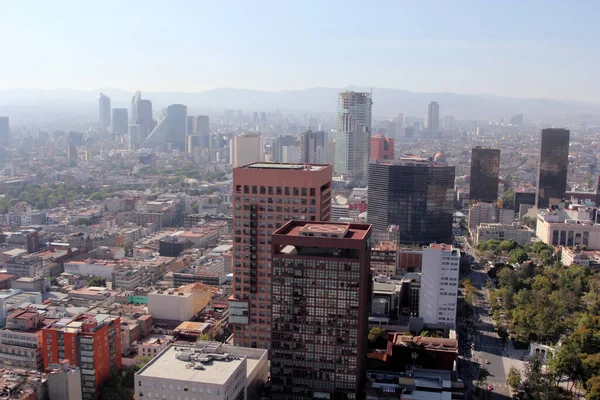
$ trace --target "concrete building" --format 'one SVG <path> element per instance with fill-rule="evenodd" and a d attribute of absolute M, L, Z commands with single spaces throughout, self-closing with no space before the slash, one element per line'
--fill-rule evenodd
<path fill-rule="evenodd" d="M 8 146 L 10 141 L 9 117 L 1 116 L 0 117 L 0 146 Z"/>
<path fill-rule="evenodd" d="M 144 357 L 148 357 L 152 358 L 156 356 L 161 353 L 163 349 L 167 348 L 173 340 L 173 337 L 168 335 L 163 335 L 153 334 L 146 338 L 138 344 L 138 356 Z"/>
<path fill-rule="evenodd" d="M 132 125 L 139 125 L 139 140 L 135 143 L 142 143 L 150 133 L 154 126 L 152 104 L 149 100 L 141 99 L 141 92 L 137 91 L 132 99 L 131 106 L 131 121 Z"/>
<path fill-rule="evenodd" d="M 470 188 L 469 197 L 471 201 L 494 202 L 498 200 L 498 187 L 500 168 L 500 149 L 485 148 L 478 146 L 471 150 L 471 163 Z"/>
<path fill-rule="evenodd" d="M 268 376 L 268 358 L 266 350 L 230 346 L 220 343 L 199 341 L 193 346 L 171 345 L 155 357 L 145 366 L 135 374 L 135 395 L 137 399 L 148 399 L 153 398 L 162 399 L 179 398 L 215 400 L 238 400 L 245 399 L 250 400 L 260 398 L 262 386 L 266 383 Z"/>
<path fill-rule="evenodd" d="M 376 160 L 380 159 L 385 160 L 394 160 L 394 139 L 385 137 L 381 135 L 377 135 L 370 139 L 370 160 Z"/>
<path fill-rule="evenodd" d="M 225 272 L 225 261 L 223 257 L 218 257 L 206 256 L 194 261 L 191 265 L 185 267 L 179 271 L 173 272 L 173 285 L 177 287 L 197 282 L 216 287 L 223 285 L 227 280 L 227 276 Z"/>
<path fill-rule="evenodd" d="M 366 182 L 368 171 L 368 157 L 370 153 L 369 148 L 372 129 L 372 97 L 371 93 L 362 93 L 350 91 L 345 91 L 339 94 L 337 116 L 337 131 L 335 141 L 335 174 L 345 176 L 357 182 Z"/>
<path fill-rule="evenodd" d="M 43 319 L 41 314 L 34 310 L 27 310 L 19 309 L 12 312 L 6 319 L 6 327 L 0 331 L 0 367 L 4 368 L 34 370 L 40 370 L 43 366 L 41 325 Z"/>
<path fill-rule="evenodd" d="M 398 256 L 399 248 L 398 243 L 391 241 L 385 241 L 374 244 L 371 248 L 371 257 L 370 268 L 375 276 L 382 275 L 389 277 L 393 277 L 397 275 Z"/>
<path fill-rule="evenodd" d="M 460 251 L 450 245 L 440 244 L 432 244 L 428 247 L 423 247 L 423 256 L 421 272 L 421 282 L 419 308 L 419 316 L 425 324 L 455 326 L 456 320 L 457 293 L 458 287 L 459 273 Z"/>
<path fill-rule="evenodd" d="M 101 93 L 99 100 L 99 122 L 101 130 L 107 131 L 111 124 L 111 107 L 110 98 Z"/>
<path fill-rule="evenodd" d="M 106 260 L 86 259 L 84 260 L 73 260 L 64 263 L 64 271 L 71 274 L 86 276 L 100 277 L 110 281 L 116 270 L 120 267 L 120 262 L 113 260 Z"/>
<path fill-rule="evenodd" d="M 321 221 L 329 221 L 331 216 L 331 189 L 332 169 L 330 165 L 320 165 L 257 163 L 233 170 L 233 188 L 234 192 L 233 211 L 234 272 L 233 293 L 230 303 L 230 322 L 233 326 L 234 344 L 249 347 L 268 348 L 270 342 L 271 314 L 270 282 L 271 276 L 271 233 L 290 220 Z"/>
<path fill-rule="evenodd" d="M 439 114 L 439 106 L 437 102 L 431 102 L 428 106 L 427 126 L 428 132 L 428 138 L 436 138 L 440 131 Z"/>
<path fill-rule="evenodd" d="M 29 277 L 34 278 L 43 276 L 43 264 L 42 260 L 39 256 L 26 254 L 6 258 L 5 266 L 7 273 L 20 277 Z"/>
<path fill-rule="evenodd" d="M 548 208 L 552 204 L 556 204 L 564 199 L 567 187 L 567 179 L 570 131 L 565 129 L 543 129 L 541 135 L 541 141 L 538 171 L 537 194 L 536 205 L 538 209 Z"/>
<path fill-rule="evenodd" d="M 195 283 L 175 289 L 158 290 L 148 293 L 147 300 L 148 312 L 152 315 L 155 320 L 182 321 L 189 321 L 209 304 L 212 296 L 212 292 L 211 288 L 200 283 Z"/>
<path fill-rule="evenodd" d="M 272 238 L 273 273 L 272 278 L 272 319 L 271 364 L 272 399 L 352 399 L 364 391 L 364 379 L 366 367 L 369 303 L 372 290 L 372 275 L 369 267 L 371 226 L 364 224 L 349 224 L 321 222 L 291 221 L 273 233 Z"/>
<path fill-rule="evenodd" d="M 65 360 L 59 364 L 55 364 L 49 365 L 45 372 L 47 373 L 48 393 L 50 399 L 73 400 L 82 400 L 82 385 L 81 370 L 79 367 L 70 365 L 69 361 Z"/>
<path fill-rule="evenodd" d="M 474 234 L 478 225 L 485 223 L 499 223 L 507 225 L 511 225 L 514 220 L 514 210 L 512 209 L 498 208 L 496 203 L 489 203 L 480 202 L 472 204 L 469 208 L 468 223 L 468 227 Z"/>
<path fill-rule="evenodd" d="M 42 294 L 38 292 L 25 292 L 19 289 L 10 289 L 6 290 L 0 290 L 0 327 L 5 327 L 6 319 L 12 309 L 13 310 L 18 309 L 27 303 L 34 304 L 42 304 Z"/>
<path fill-rule="evenodd" d="M 513 224 L 510 225 L 498 223 L 481 223 L 476 229 L 475 239 L 477 244 L 484 241 L 493 240 L 513 240 L 519 244 L 524 245 L 530 243 L 535 233 L 534 231 L 524 226 Z"/>
<path fill-rule="evenodd" d="M 299 161 L 303 163 L 314 164 L 325 164 L 327 161 L 327 148 L 326 150 L 327 137 L 326 133 L 322 131 L 313 131 L 310 129 L 305 132 L 302 135 Z"/>
<path fill-rule="evenodd" d="M 187 106 L 180 104 L 175 104 L 167 106 L 167 123 L 166 132 L 168 141 L 174 149 L 185 150 L 185 138 L 187 134 Z"/>
<path fill-rule="evenodd" d="M 549 245 L 556 246 L 566 246 L 585 245 L 588 250 L 600 250 L 600 224 L 596 223 L 594 217 L 595 217 L 594 210 L 581 205 L 573 205 L 569 209 L 559 209 L 555 208 L 538 210 L 536 228 L 536 235 L 540 240 Z"/>
<path fill-rule="evenodd" d="M 561 247 L 561 261 L 564 266 L 579 265 L 587 267 L 593 266 L 597 266 L 599 261 L 597 252 L 593 251 L 583 251 L 579 249 L 573 249 L 566 247 Z"/>
<path fill-rule="evenodd" d="M 99 388 L 110 378 L 111 374 L 121 369 L 122 362 L 120 317 L 115 317 L 103 314 L 91 315 L 84 314 L 71 318 L 62 319 L 55 322 L 42 329 L 44 367 L 48 369 L 52 365 L 68 360 L 72 365 L 80 367 L 82 379 L 81 387 L 83 400 L 95 400 L 99 395 Z"/>
<path fill-rule="evenodd" d="M 234 168 L 243 166 L 263 160 L 263 145 L 261 133 L 255 133 L 247 132 L 233 137 L 231 147 L 231 155 L 230 160 Z"/>
<path fill-rule="evenodd" d="M 369 195 L 367 221 L 373 225 L 374 234 L 386 231 L 390 225 L 398 225 L 400 229 L 399 234 L 399 242 L 412 244 L 447 243 L 452 241 L 452 226 L 454 207 L 454 188 L 455 168 L 420 158 L 405 158 L 398 160 L 380 160 L 371 162 L 369 166 Z"/>

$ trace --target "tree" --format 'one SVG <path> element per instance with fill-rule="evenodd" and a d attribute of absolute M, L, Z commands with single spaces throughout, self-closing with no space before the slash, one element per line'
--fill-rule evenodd
<path fill-rule="evenodd" d="M 510 386 L 515 389 L 518 388 L 521 382 L 521 375 L 520 371 L 516 368 L 515 367 L 511 367 L 508 373 L 508 377 L 507 381 Z"/>
<path fill-rule="evenodd" d="M 490 373 L 486 368 L 482 367 L 479 367 L 476 377 L 476 386 L 478 389 L 485 386 L 488 377 L 492 375 Z"/>
<path fill-rule="evenodd" d="M 503 252 L 510 252 L 518 248 L 520 246 L 512 239 L 508 239 L 510 240 L 505 240 L 500 243 L 498 247 L 499 250 Z"/>
<path fill-rule="evenodd" d="M 516 248 L 516 249 L 511 250 L 509 254 L 509 262 L 512 264 L 520 264 L 528 260 L 528 255 L 524 250 L 520 248 Z"/>
<path fill-rule="evenodd" d="M 124 244 L 125 256 L 128 257 L 133 257 L 133 250 L 134 244 L 130 241 L 129 241 Z"/>
<path fill-rule="evenodd" d="M 106 287 L 106 280 L 105 278 L 97 277 L 92 277 L 88 282 L 88 287 L 96 286 L 97 287 Z"/>
<path fill-rule="evenodd" d="M 556 378 L 557 384 L 564 375 L 572 382 L 572 386 L 568 390 L 572 390 L 573 385 L 583 377 L 583 368 L 581 360 L 579 356 L 580 351 L 579 346 L 575 343 L 570 341 L 563 344 L 559 351 L 556 354 L 550 361 L 550 369 Z"/>
<path fill-rule="evenodd" d="M 378 342 L 381 338 L 385 335 L 386 331 L 384 328 L 376 326 L 376 327 L 371 328 L 369 332 L 368 337 L 369 342 L 374 343 Z"/>

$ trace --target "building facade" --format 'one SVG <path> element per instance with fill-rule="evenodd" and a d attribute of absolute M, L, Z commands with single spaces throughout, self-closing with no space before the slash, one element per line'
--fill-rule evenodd
<path fill-rule="evenodd" d="M 433 244 L 428 247 L 423 247 L 423 256 L 421 272 L 421 280 L 419 306 L 419 316 L 425 324 L 442 325 L 446 325 L 455 326 L 456 321 L 457 297 L 459 274 L 460 251 L 450 245 L 440 244 Z"/>
<path fill-rule="evenodd" d="M 469 197 L 471 201 L 495 202 L 498 198 L 498 187 L 500 168 L 500 149 L 485 148 L 477 146 L 471 150 L 471 164 L 470 187 Z"/>
<path fill-rule="evenodd" d="M 291 220 L 320 221 L 329 221 L 331 217 L 331 190 L 332 170 L 331 165 L 278 164 L 274 163 L 257 163 L 233 169 L 234 200 L 233 205 L 233 229 L 234 249 L 233 268 L 234 272 L 233 293 L 230 303 L 230 322 L 233 326 L 234 343 L 239 346 L 265 348 L 270 345 L 271 317 L 271 233 Z"/>
<path fill-rule="evenodd" d="M 272 399 L 359 399 L 364 390 L 364 379 L 366 363 L 368 322 L 372 289 L 372 275 L 369 267 L 371 226 L 364 224 L 318 223 L 303 221 L 291 221 L 272 234 L 273 273 L 272 278 L 273 309 L 271 349 Z"/>
<path fill-rule="evenodd" d="M 538 209 L 548 208 L 551 203 L 551 199 L 562 200 L 565 196 L 567 185 L 568 159 L 569 149 L 570 131 L 565 129 L 543 129 L 541 135 L 541 140 L 537 186 L 537 196 L 536 205 Z"/>
<path fill-rule="evenodd" d="M 448 243 L 452 241 L 452 223 L 454 207 L 454 180 L 455 170 L 453 166 L 447 166 L 422 159 L 400 159 L 402 160 L 374 161 L 369 166 L 369 194 L 367 222 L 373 225 L 374 233 L 383 232 L 391 225 L 400 225 L 399 240 L 402 243 L 428 244 L 433 242 Z"/>
<path fill-rule="evenodd" d="M 372 129 L 372 97 L 371 93 L 365 93 L 346 91 L 339 94 L 337 117 L 337 129 L 335 151 L 335 171 L 336 175 L 344 175 L 358 182 L 366 181 L 368 170 L 368 160 L 370 140 Z"/>
<path fill-rule="evenodd" d="M 244 133 L 235 136 L 232 140 L 231 153 L 231 162 L 234 168 L 243 166 L 263 160 L 263 148 L 262 137 L 260 133 Z"/>
<path fill-rule="evenodd" d="M 522 246 L 530 242 L 534 235 L 534 231 L 526 227 L 513 224 L 509 225 L 498 223 L 483 223 L 478 226 L 476 230 L 476 243 L 478 243 L 489 240 L 513 240 Z"/>
<path fill-rule="evenodd" d="M 100 129 L 104 130 L 108 130 L 111 125 L 111 105 L 110 98 L 101 93 L 99 100 L 99 119 Z"/>
<path fill-rule="evenodd" d="M 180 104 L 175 104 L 167 106 L 167 117 L 166 121 L 167 125 L 166 129 L 167 139 L 171 144 L 172 148 L 181 150 L 185 150 L 185 138 L 187 134 L 187 106 Z"/>
<path fill-rule="evenodd" d="M 433 138 L 437 136 L 440 131 L 439 116 L 439 106 L 437 102 L 431 102 L 428 106 L 428 115 L 427 120 L 428 126 L 427 126 L 429 138 Z"/>
<path fill-rule="evenodd" d="M 128 119 L 128 110 L 125 108 L 116 108 L 112 110 L 112 134 L 118 136 L 125 137 L 128 133 L 128 128 L 129 124 Z"/>
<path fill-rule="evenodd" d="M 385 160 L 394 160 L 394 139 L 385 137 L 380 135 L 378 135 L 371 138 L 370 143 L 370 160 L 376 160 L 380 159 Z"/>

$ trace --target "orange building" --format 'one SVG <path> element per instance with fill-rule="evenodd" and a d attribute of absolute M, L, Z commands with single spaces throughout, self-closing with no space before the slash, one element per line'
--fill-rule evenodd
<path fill-rule="evenodd" d="M 370 160 L 394 160 L 394 139 L 385 137 L 380 135 L 376 135 L 370 139 Z"/>
<path fill-rule="evenodd" d="M 329 221 L 331 217 L 331 191 L 332 165 L 265 163 L 254 163 L 233 170 L 233 229 L 234 243 L 233 272 L 234 276 L 233 294 L 229 301 L 230 323 L 233 327 L 234 344 L 238 346 L 268 349 L 271 338 L 271 234 L 290 220 L 317 221 Z"/>
<path fill-rule="evenodd" d="M 82 389 L 83 399 L 90 400 L 98 398 L 100 386 L 115 372 L 121 369 L 122 362 L 120 317 L 115 317 L 103 314 L 96 315 L 81 315 L 72 319 L 63 319 L 55 322 L 42 329 L 44 369 L 50 365 L 59 363 L 68 359 L 71 365 L 79 366 L 82 372 Z"/>

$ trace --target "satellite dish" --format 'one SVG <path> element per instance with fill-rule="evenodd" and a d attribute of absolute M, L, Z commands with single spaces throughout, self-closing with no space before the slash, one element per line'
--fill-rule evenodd
<path fill-rule="evenodd" d="M 337 195 L 335 199 L 336 199 L 336 202 L 340 205 L 346 205 L 348 202 L 347 198 L 341 195 Z"/>

